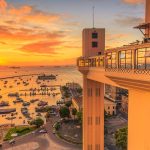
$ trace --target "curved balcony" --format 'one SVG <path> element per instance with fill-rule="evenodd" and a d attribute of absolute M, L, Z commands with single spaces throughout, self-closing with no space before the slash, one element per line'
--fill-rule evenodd
<path fill-rule="evenodd" d="M 141 84 L 145 86 L 141 86 L 146 90 L 150 87 L 150 43 L 148 44 L 132 45 L 127 47 L 123 47 L 109 50 L 106 51 L 104 55 L 103 55 L 92 57 L 87 58 L 83 57 L 78 58 L 77 62 L 78 68 L 81 73 L 86 74 L 88 78 L 94 80 L 110 84 L 117 86 L 127 87 L 135 86 L 140 88 Z"/>

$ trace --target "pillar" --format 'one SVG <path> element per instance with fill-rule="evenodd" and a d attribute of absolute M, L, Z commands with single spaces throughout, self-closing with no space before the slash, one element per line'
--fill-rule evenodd
<path fill-rule="evenodd" d="M 129 90 L 129 99 L 128 116 L 128 150 L 150 150 L 150 117 L 149 119 L 150 113 L 150 92 L 143 91 L 139 91 L 132 89 L 133 90 Z"/>
<path fill-rule="evenodd" d="M 101 83 L 87 79 L 85 75 L 84 74 L 83 83 L 83 105 L 83 145 L 83 150 L 104 150 L 104 85 L 105 84 Z"/>

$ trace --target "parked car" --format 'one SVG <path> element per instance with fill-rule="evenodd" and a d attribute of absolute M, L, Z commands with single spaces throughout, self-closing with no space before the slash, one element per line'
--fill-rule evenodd
<path fill-rule="evenodd" d="M 40 133 L 46 133 L 48 132 L 44 129 L 43 129 L 38 132 Z"/>
<path fill-rule="evenodd" d="M 9 141 L 9 144 L 12 144 L 10 145 L 15 144 L 15 140 L 13 139 Z"/>

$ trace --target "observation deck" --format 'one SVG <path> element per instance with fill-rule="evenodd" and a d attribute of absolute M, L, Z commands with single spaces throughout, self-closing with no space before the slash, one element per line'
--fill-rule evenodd
<path fill-rule="evenodd" d="M 109 49 L 105 51 L 104 55 L 99 55 L 92 57 L 78 57 L 77 62 L 78 70 L 82 73 L 88 77 L 86 78 L 93 80 L 104 83 L 110 84 L 116 86 L 123 87 L 127 89 L 132 88 L 142 90 L 150 91 L 150 43 L 142 43 L 136 42 L 138 43 L 132 43 L 131 45 L 127 45 L 125 46 L 112 49 Z"/>

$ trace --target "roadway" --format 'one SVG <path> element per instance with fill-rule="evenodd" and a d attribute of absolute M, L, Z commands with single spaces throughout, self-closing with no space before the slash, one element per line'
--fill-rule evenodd
<path fill-rule="evenodd" d="M 40 133 L 39 132 L 40 129 L 35 132 L 36 133 L 31 133 L 22 137 L 19 137 L 15 138 L 15 142 L 16 141 L 14 145 L 10 145 L 9 142 L 7 142 L 3 143 L 3 147 L 0 150 L 23 150 L 21 149 L 28 150 L 61 150 L 82 150 L 82 147 L 78 145 L 68 143 L 57 137 L 52 132 L 53 129 L 52 126 L 55 121 L 56 117 L 55 119 L 50 120 L 45 126 L 44 128 L 48 131 L 47 132 L 46 134 Z"/>

